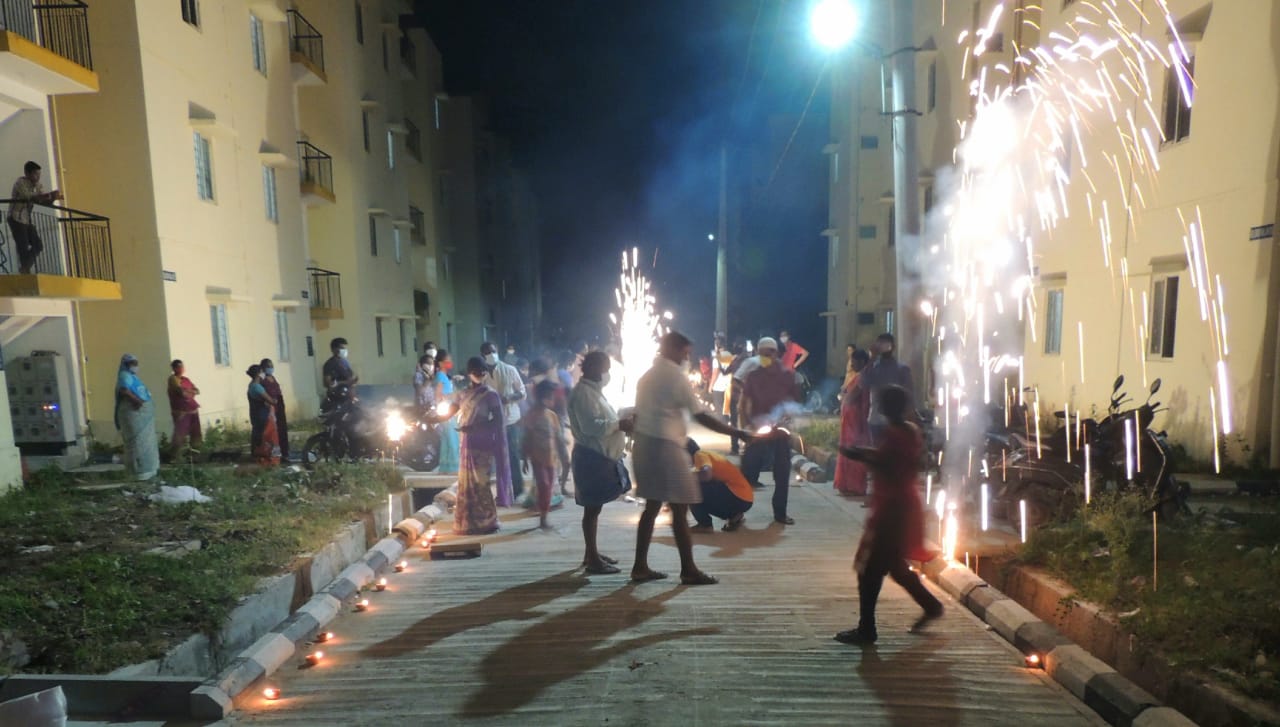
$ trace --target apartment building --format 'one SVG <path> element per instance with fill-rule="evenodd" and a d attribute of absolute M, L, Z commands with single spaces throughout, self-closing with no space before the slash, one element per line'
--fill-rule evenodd
<path fill-rule="evenodd" d="M 1280 46 L 1273 29 L 1280 26 L 1280 2 L 1239 3 L 1169 0 L 1168 11 L 1181 43 L 1173 37 L 1156 3 L 1115 3 L 1116 20 L 1158 48 L 1183 54 L 1188 77 L 1180 80 L 1175 69 L 1160 69 L 1151 84 L 1151 111 L 1145 109 L 1146 85 L 1114 68 L 1110 102 L 1121 110 L 1152 117 L 1162 136 L 1144 147 L 1145 172 L 1117 181 L 1107 158 L 1126 159 L 1117 125 L 1104 115 L 1079 129 L 1079 141 L 1063 148 L 1063 171 L 1070 179 L 1063 202 L 1072 212 L 1037 237 L 1033 261 L 1034 312 L 1019 332 L 1027 386 L 1039 392 L 1042 409 L 1105 410 L 1113 377 L 1125 374 L 1131 394 L 1158 378 L 1163 382 L 1158 398 L 1168 406 L 1156 423 L 1198 457 L 1212 457 L 1215 433 L 1225 455 L 1240 458 L 1270 449 L 1273 466 L 1280 451 L 1277 411 L 1277 317 L 1280 310 L 1280 273 L 1274 235 L 1280 172 Z M 835 332 L 833 354 L 848 340 L 867 345 L 878 331 L 894 328 L 895 271 L 890 121 L 881 114 L 881 64 L 862 49 L 840 57 L 833 87 L 829 236 L 833 266 L 829 279 L 829 308 Z M 952 164 L 962 125 L 973 118 L 970 84 L 1009 68 L 1028 76 L 1033 70 L 1013 66 L 1014 50 L 1072 36 L 1067 27 L 1079 13 L 1093 13 L 1097 4 L 1009 2 L 993 26 L 990 20 L 996 2 L 921 0 L 915 3 L 916 89 L 921 210 L 945 204 L 936 185 Z M 863 36 L 887 50 L 887 10 L 875 8 Z M 990 26 L 988 52 L 966 62 L 961 39 Z M 1183 242 L 1192 221 L 1204 232 L 1203 254 Z M 1211 324 L 1215 318 L 1228 321 L 1225 347 Z M 1220 384 L 1217 362 L 1222 359 L 1226 373 Z"/>

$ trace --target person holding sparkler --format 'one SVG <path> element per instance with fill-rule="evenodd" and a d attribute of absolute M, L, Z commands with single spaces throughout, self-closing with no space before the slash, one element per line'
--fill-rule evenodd
<path fill-rule="evenodd" d="M 770 337 L 760 338 L 757 346 L 759 366 L 747 374 L 743 383 L 740 410 L 743 420 L 753 427 L 765 427 L 777 436 L 760 437 L 747 445 L 742 454 L 742 470 L 748 481 L 759 487 L 759 475 L 767 463 L 771 464 L 775 490 L 772 501 L 775 522 L 788 525 L 795 522 L 787 513 L 791 466 L 791 446 L 789 433 L 776 426 L 789 405 L 797 405 L 800 395 L 795 373 L 780 364 L 778 343 Z"/>
<path fill-rule="evenodd" d="M 924 548 L 923 509 L 918 490 L 917 464 L 923 453 L 923 439 L 917 427 L 906 419 L 911 397 L 901 386 L 888 385 L 878 393 L 878 408 L 887 421 L 875 448 L 841 446 L 839 451 L 843 456 L 869 464 L 875 481 L 871 499 L 871 511 L 855 556 L 854 568 L 858 575 L 860 610 L 858 626 L 835 634 L 835 640 L 848 644 L 872 644 L 877 640 L 875 608 L 885 575 L 892 577 L 925 611 L 912 627 L 913 632 L 943 615 L 943 606 L 929 591 L 907 564 L 908 559 L 924 561 L 931 560 L 935 554 Z"/>

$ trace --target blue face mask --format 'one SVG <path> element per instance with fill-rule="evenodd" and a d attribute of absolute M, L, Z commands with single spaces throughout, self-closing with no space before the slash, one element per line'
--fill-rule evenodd
<path fill-rule="evenodd" d="M 274 368 L 267 368 L 263 370 L 263 372 L 266 376 L 273 376 L 274 372 Z"/>

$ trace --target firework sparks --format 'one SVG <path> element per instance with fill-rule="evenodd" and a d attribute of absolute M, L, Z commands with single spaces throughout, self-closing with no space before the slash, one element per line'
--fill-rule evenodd
<path fill-rule="evenodd" d="M 633 248 L 630 253 L 622 252 L 622 269 L 619 286 L 615 290 L 615 298 L 619 311 L 610 315 L 619 343 L 620 361 L 614 360 L 611 384 L 604 393 L 615 409 L 634 406 L 636 384 L 641 376 L 648 370 L 658 349 L 658 339 L 667 331 L 663 321 L 673 317 L 669 310 L 661 315 L 656 311 L 656 298 L 652 295 L 650 282 L 638 267 L 638 248 Z"/>

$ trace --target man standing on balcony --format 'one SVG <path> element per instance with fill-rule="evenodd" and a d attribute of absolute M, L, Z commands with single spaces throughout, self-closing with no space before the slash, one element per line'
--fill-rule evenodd
<path fill-rule="evenodd" d="M 62 198 L 62 193 L 57 190 L 45 192 L 40 182 L 42 167 L 34 161 L 28 161 L 24 166 L 24 174 L 15 181 L 11 195 L 12 199 L 7 220 L 13 237 L 19 261 L 19 274 L 32 274 L 39 255 L 43 248 L 42 242 L 33 223 L 32 214 L 34 204 L 49 204 Z"/>
<path fill-rule="evenodd" d="M 498 393 L 504 406 L 506 431 L 512 483 L 513 494 L 516 500 L 520 500 L 523 492 L 523 479 L 520 466 L 521 440 L 521 428 L 519 424 L 521 417 L 519 402 L 526 398 L 526 390 L 519 372 L 515 367 L 499 360 L 497 347 L 494 343 L 485 341 L 479 350 L 490 375 L 491 385 Z"/>

